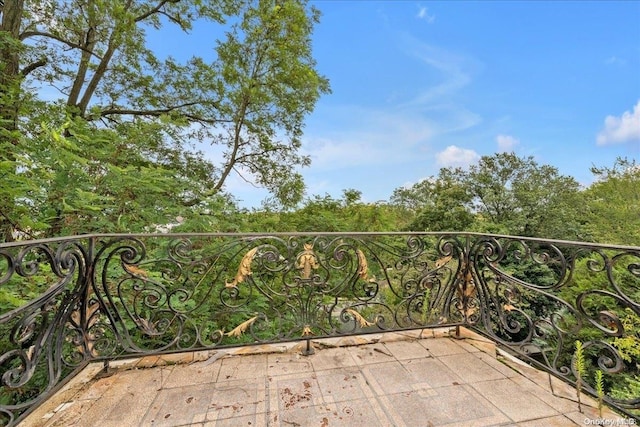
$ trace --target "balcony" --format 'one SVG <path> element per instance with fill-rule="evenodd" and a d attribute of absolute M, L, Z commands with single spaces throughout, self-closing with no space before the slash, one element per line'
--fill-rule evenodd
<path fill-rule="evenodd" d="M 132 423 L 144 425 L 242 425 L 332 425 L 353 416 L 352 423 L 378 425 L 534 425 L 542 419 L 549 423 L 598 421 L 596 398 L 609 407 L 602 416 L 631 423 L 640 415 L 639 323 L 640 319 L 640 248 L 465 233 L 284 234 L 94 235 L 0 245 L 0 324 L 2 328 L 0 410 L 3 425 L 56 425 L 122 422 L 123 413 L 133 413 Z M 581 405 L 575 402 L 577 389 L 581 392 Z M 156 368 L 124 370 L 126 366 Z"/>

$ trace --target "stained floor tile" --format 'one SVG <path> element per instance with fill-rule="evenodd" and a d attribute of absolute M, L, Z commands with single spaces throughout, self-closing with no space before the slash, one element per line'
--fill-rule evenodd
<path fill-rule="evenodd" d="M 498 426 L 571 425 L 597 413 L 593 407 L 584 406 L 582 413 L 577 412 L 577 406 L 557 395 L 560 385 L 549 387 L 547 375 L 507 360 L 503 363 L 495 358 L 495 347 L 469 345 L 463 341 L 443 337 L 416 339 L 417 333 L 406 337 L 406 341 L 380 339 L 370 344 L 347 347 L 317 349 L 315 354 L 307 357 L 294 353 L 248 354 L 217 358 L 190 364 L 115 372 L 113 376 L 91 380 L 72 394 L 56 401 L 55 396 L 19 425 L 27 427 L 97 426 L 228 427 L 355 426 Z M 613 420 L 623 419 L 607 409 L 604 417 Z"/>

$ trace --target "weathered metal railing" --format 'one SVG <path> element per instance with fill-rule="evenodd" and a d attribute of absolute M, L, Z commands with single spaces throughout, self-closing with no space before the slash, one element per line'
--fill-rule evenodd
<path fill-rule="evenodd" d="M 640 248 L 465 233 L 283 234 L 98 235 L 0 244 L 0 423 L 12 426 L 90 361 L 221 347 L 374 332 L 459 325 L 474 328 L 525 359 L 570 382 L 575 383 L 574 350 L 577 339 L 584 343 L 587 372 L 582 379 L 583 388 L 594 393 L 594 371 L 604 372 L 605 402 L 637 417 L 640 406 Z"/>

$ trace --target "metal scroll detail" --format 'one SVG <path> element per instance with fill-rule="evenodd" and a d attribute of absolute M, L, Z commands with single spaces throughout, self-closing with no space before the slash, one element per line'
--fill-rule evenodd
<path fill-rule="evenodd" d="M 121 238 L 103 243 L 98 253 L 94 282 L 94 292 L 104 314 L 99 336 L 112 336 L 116 346 L 104 346 L 98 352 L 100 357 L 201 348 L 257 342 L 275 342 L 284 340 L 460 323 L 464 316 L 459 313 L 451 288 L 455 279 L 453 260 L 438 266 L 427 258 L 437 250 L 435 241 L 429 244 L 418 239 L 393 238 L 384 243 L 344 236 L 338 238 L 293 236 L 286 239 L 266 236 L 243 239 L 215 239 L 208 241 L 175 240 L 167 245 L 158 239 L 144 241 L 134 238 Z"/>
<path fill-rule="evenodd" d="M 586 356 L 587 373 L 582 380 L 583 387 L 595 394 L 595 370 L 601 370 L 610 389 L 605 401 L 619 408 L 640 408 L 640 334 L 636 328 L 640 325 L 640 307 L 637 302 L 640 297 L 640 250 L 605 250 L 561 242 L 536 241 L 513 238 L 487 238 L 479 240 L 474 248 L 474 275 L 478 280 L 479 300 L 482 316 L 478 326 L 492 338 L 538 366 L 572 382 L 576 381 L 574 354 L 576 341 L 582 341 Z"/>
<path fill-rule="evenodd" d="M 0 403 L 0 425 L 13 425 L 22 413 L 42 402 L 63 378 L 88 361 L 91 356 L 84 332 L 87 320 L 85 292 L 88 255 L 85 242 L 71 240 L 46 244 L 36 242 L 17 247 L 0 248 L 0 299 L 2 306 L 0 321 Z"/>
<path fill-rule="evenodd" d="M 425 233 L 419 234 L 203 235 L 95 236 L 0 245 L 0 425 L 13 425 L 27 412 L 44 400 L 60 383 L 90 361 L 170 352 L 375 332 L 460 325 L 476 329 L 528 361 L 568 381 L 576 381 L 572 360 L 576 340 L 583 341 L 588 374 L 582 380 L 584 389 L 593 391 L 595 370 L 603 371 L 608 403 L 628 411 L 640 411 L 640 248 L 634 248 L 462 233 Z"/>

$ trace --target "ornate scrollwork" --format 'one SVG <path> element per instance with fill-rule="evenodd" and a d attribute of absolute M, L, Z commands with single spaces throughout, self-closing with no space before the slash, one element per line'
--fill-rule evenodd
<path fill-rule="evenodd" d="M 5 302 L 0 318 L 1 339 L 0 370 L 0 391 L 5 402 L 10 398 L 11 404 L 0 405 L 0 418 L 6 419 L 8 423 L 14 422 L 22 412 L 42 401 L 61 379 L 90 356 L 71 357 L 77 350 L 73 345 L 84 342 L 82 335 L 70 321 L 72 307 L 77 306 L 86 287 L 87 251 L 80 241 L 71 238 L 67 241 L 39 242 L 26 242 L 21 246 L 0 247 L 0 292 Z"/>
<path fill-rule="evenodd" d="M 640 249 L 503 236 L 456 233 L 390 234 L 291 234 L 267 235 L 97 236 L 87 240 L 67 239 L 0 246 L 0 290 L 7 301 L 18 301 L 0 314 L 0 328 L 4 331 L 0 357 L 0 381 L 4 392 L 16 397 L 12 405 L 0 405 L 0 417 L 11 424 L 19 420 L 20 414 L 42 401 L 74 369 L 91 360 L 237 345 L 447 325 L 464 325 L 481 332 L 533 363 L 571 381 L 575 378 L 571 360 L 575 340 L 583 340 L 591 369 L 600 369 L 611 384 L 617 378 L 640 378 L 635 349 L 640 313 Z M 624 408 L 640 409 L 640 399 L 609 396 L 606 401 Z M 32 294 L 22 296 L 23 289 L 33 289 Z"/>

